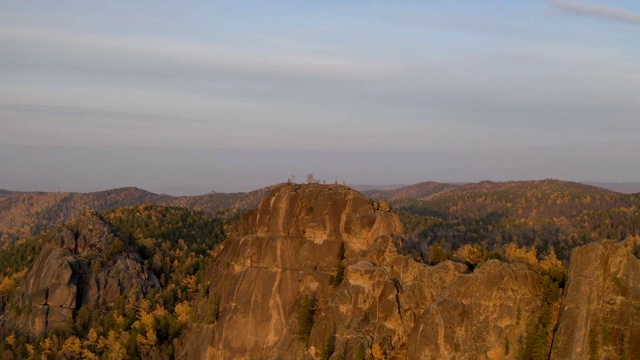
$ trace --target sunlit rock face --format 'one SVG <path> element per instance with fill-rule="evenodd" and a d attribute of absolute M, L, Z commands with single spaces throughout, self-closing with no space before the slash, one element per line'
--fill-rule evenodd
<path fill-rule="evenodd" d="M 563 300 L 557 332 L 554 338 L 554 346 L 551 359 L 588 359 L 592 358 L 611 359 L 640 359 L 640 261 L 621 244 L 606 241 L 601 243 L 594 243 L 573 249 L 567 279 L 566 294 Z"/>
<path fill-rule="evenodd" d="M 591 322 L 587 318 L 605 305 L 596 305 L 596 310 L 571 310 L 571 303 L 583 309 L 582 278 L 598 277 L 598 271 L 589 267 L 615 269 L 620 285 L 618 297 L 604 296 L 618 315 L 639 296 L 633 280 L 638 278 L 633 256 L 627 253 L 616 257 L 583 259 L 581 254 L 596 254 L 592 249 L 577 248 L 574 261 L 590 265 L 571 265 L 565 298 L 550 302 L 543 296 L 543 276 L 524 265 L 490 260 L 471 271 L 465 264 L 446 261 L 435 266 L 427 266 L 397 252 L 403 234 L 400 222 L 387 203 L 376 203 L 344 185 L 289 184 L 278 187 L 253 211 L 248 213 L 235 224 L 228 237 L 214 252 L 205 280 L 210 285 L 194 307 L 196 320 L 176 343 L 176 355 L 183 359 L 322 359 L 352 359 L 382 356 L 389 359 L 515 359 L 524 352 L 523 345 L 531 328 L 543 317 L 547 317 L 548 327 L 541 333 L 544 340 L 537 351 L 547 358 L 570 358 L 573 350 L 580 359 L 589 330 L 580 330 L 575 326 Z M 308 298 L 312 305 L 308 332 L 301 332 L 300 314 Z M 602 296 L 598 290 L 585 300 L 596 304 Z M 640 351 L 631 344 L 631 358 Z M 612 245 L 589 245 L 610 249 Z"/>

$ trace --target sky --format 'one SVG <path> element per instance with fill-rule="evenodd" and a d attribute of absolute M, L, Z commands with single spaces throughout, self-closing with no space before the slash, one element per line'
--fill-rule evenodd
<path fill-rule="evenodd" d="M 640 2 L 592 0 L 450 1 L 108 1 L 0 1 L 0 188 L 15 190 L 94 191 L 129 185 L 172 194 L 245 191 L 284 181 L 295 175 L 299 182 L 310 172 L 323 181 L 353 184 L 409 184 L 427 180 L 458 182 L 559 178 L 563 180 L 625 182 L 640 180 Z"/>

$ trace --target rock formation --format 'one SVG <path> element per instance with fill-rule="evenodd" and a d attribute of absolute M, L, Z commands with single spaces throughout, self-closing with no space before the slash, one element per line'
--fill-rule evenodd
<path fill-rule="evenodd" d="M 375 203 L 355 191 L 342 186 L 306 185 L 286 185 L 278 188 L 260 204 L 259 208 L 238 222 L 232 236 L 217 249 L 207 275 L 210 285 L 208 295 L 200 300 L 197 324 L 192 325 L 178 345 L 177 357 L 185 359 L 351 359 L 366 354 L 393 359 L 490 359 L 515 358 L 529 325 L 535 323 L 543 310 L 542 276 L 523 265 L 489 261 L 471 272 L 465 264 L 448 261 L 430 267 L 398 254 L 396 249 L 402 233 L 400 222 L 385 203 Z M 309 325 L 302 321 L 301 312 L 309 312 Z"/>
<path fill-rule="evenodd" d="M 87 212 L 75 224 L 55 229 L 49 236 L 49 241 L 44 247 L 25 279 L 23 300 L 32 311 L 27 315 L 26 330 L 34 336 L 53 330 L 63 328 L 81 306 L 86 305 L 92 308 L 111 306 L 118 297 L 125 295 L 128 301 L 135 302 L 145 295 L 151 288 L 158 288 L 159 284 L 154 274 L 143 265 L 141 259 L 127 239 L 108 224 L 96 212 Z"/>
<path fill-rule="evenodd" d="M 620 244 L 607 241 L 600 243 L 593 243 L 575 249 L 572 253 L 565 295 L 557 331 L 554 338 L 554 344 L 551 359 L 640 359 L 640 280 L 640 261 Z"/>

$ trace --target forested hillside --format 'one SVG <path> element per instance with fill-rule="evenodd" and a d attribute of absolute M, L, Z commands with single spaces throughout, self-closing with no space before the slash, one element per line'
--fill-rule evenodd
<path fill-rule="evenodd" d="M 640 197 L 636 194 L 623 194 L 583 184 L 553 180 L 509 182 L 504 183 L 484 182 L 450 188 L 426 198 L 403 198 L 394 201 L 409 238 L 406 244 L 408 251 L 418 252 L 428 259 L 431 246 L 436 245 L 448 251 L 450 258 L 455 250 L 466 244 L 480 244 L 488 250 L 498 249 L 509 242 L 533 250 L 541 257 L 553 250 L 559 258 L 566 261 L 574 247 L 602 239 L 621 240 L 635 237 L 640 241 Z"/>
<path fill-rule="evenodd" d="M 508 182 L 503 183 L 485 182 L 465 185 L 436 194 L 427 199 L 418 199 L 412 206 L 417 212 L 422 210 L 426 213 L 439 214 L 453 218 L 477 219 L 487 217 L 508 217 L 529 218 L 566 217 L 575 216 L 585 211 L 601 210 L 622 207 L 627 207 L 639 204 L 637 197 L 578 183 L 567 182 L 555 180 Z"/>

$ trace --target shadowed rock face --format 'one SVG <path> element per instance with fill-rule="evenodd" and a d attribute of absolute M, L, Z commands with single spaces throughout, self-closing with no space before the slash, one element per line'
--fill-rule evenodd
<path fill-rule="evenodd" d="M 101 307 L 112 305 L 116 298 L 126 294 L 128 301 L 134 302 L 141 298 L 152 288 L 158 288 L 159 284 L 154 274 L 143 265 L 140 258 L 126 238 L 119 234 L 95 212 L 86 212 L 74 227 L 61 227 L 52 233 L 50 242 L 45 246 L 25 279 L 25 290 L 24 299 L 31 305 L 33 310 L 27 320 L 26 328 L 33 336 L 52 330 L 64 328 L 67 322 L 81 306 Z"/>
<path fill-rule="evenodd" d="M 377 350 L 389 359 L 516 359 L 529 330 L 546 314 L 549 323 L 544 348 L 538 351 L 546 358 L 584 358 L 589 328 L 597 316 L 600 324 L 613 324 L 630 305 L 638 310 L 637 259 L 611 244 L 595 244 L 576 250 L 569 273 L 565 301 L 549 303 L 543 295 L 543 277 L 521 264 L 487 261 L 472 272 L 463 264 L 446 261 L 435 266 L 426 266 L 398 253 L 396 249 L 402 233 L 400 222 L 385 202 L 381 205 L 344 186 L 286 185 L 277 188 L 259 206 L 236 223 L 229 237 L 215 252 L 205 280 L 210 283 L 208 294 L 195 305 L 197 320 L 176 343 L 176 355 L 183 359 L 321 359 L 331 343 L 335 351 L 330 359 L 348 359 Z M 297 320 L 306 298 L 311 299 L 313 320 L 309 333 L 301 337 L 301 323 Z M 630 359 L 639 353 L 637 337 L 628 336 L 615 341 L 632 341 Z M 633 320 L 625 323 L 624 331 L 640 333 Z M 554 339 L 553 330 L 557 324 L 559 329 Z M 594 285 L 594 294 L 586 293 Z"/>

